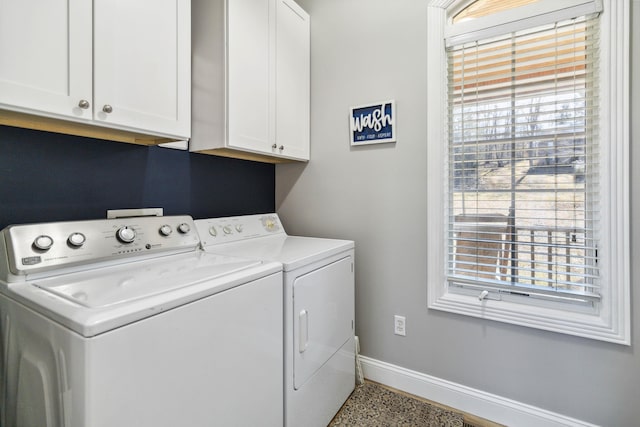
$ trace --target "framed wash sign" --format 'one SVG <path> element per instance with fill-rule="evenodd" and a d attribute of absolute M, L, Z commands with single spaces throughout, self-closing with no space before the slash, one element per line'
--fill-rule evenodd
<path fill-rule="evenodd" d="M 396 142 L 396 133 L 395 100 L 354 107 L 350 108 L 350 141 L 352 146 L 381 143 Z"/>

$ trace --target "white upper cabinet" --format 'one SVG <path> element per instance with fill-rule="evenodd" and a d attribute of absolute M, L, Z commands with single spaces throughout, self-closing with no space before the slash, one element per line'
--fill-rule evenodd
<path fill-rule="evenodd" d="M 294 160 L 309 161 L 310 45 L 310 16 L 291 0 L 193 0 L 193 48 L 192 137 L 189 149 L 198 152 L 275 163 Z"/>
<path fill-rule="evenodd" d="M 92 95 L 92 2 L 83 0 L 0 0 L 0 108 L 21 109 L 32 113 L 50 114 L 90 120 L 92 117 L 90 107 Z"/>
<path fill-rule="evenodd" d="M 276 135 L 277 149 L 283 154 L 298 158 L 309 159 L 310 105 L 309 99 L 310 89 L 310 58 L 309 15 L 292 0 L 277 0 L 276 60 Z"/>
<path fill-rule="evenodd" d="M 274 36 L 274 9 L 270 0 L 229 0 L 228 5 L 228 27 L 227 42 L 228 46 L 227 57 L 228 120 L 229 146 L 260 152 L 269 151 L 275 136 L 275 132 L 273 120 L 275 103 L 274 82 L 272 81 L 275 76 L 272 41 Z"/>
<path fill-rule="evenodd" d="M 152 130 L 159 133 L 189 137 L 190 130 L 190 2 L 186 0 L 112 0 L 94 2 L 94 77 L 94 119 L 103 123 Z"/>
<path fill-rule="evenodd" d="M 0 108 L 32 115 L 69 120 L 137 133 L 161 136 L 170 139 L 188 139 L 190 135 L 190 23 L 190 0 L 111 0 L 107 1 L 69 0 L 0 0 Z"/>

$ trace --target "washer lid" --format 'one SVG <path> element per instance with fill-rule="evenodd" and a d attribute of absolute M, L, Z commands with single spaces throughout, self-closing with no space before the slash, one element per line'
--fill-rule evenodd
<path fill-rule="evenodd" d="M 32 282 L 32 285 L 70 301 L 88 308 L 100 308 L 133 301 L 182 288 L 204 280 L 210 280 L 261 264 L 257 261 L 231 257 L 191 257 L 170 263 L 165 260 L 157 260 L 145 263 L 134 263 L 123 266 L 112 267 L 110 272 L 104 271 L 89 271 L 46 280 Z"/>
<path fill-rule="evenodd" d="M 8 283 L 0 292 L 85 337 L 91 337 L 135 322 L 268 276 L 275 276 L 282 271 L 282 264 L 243 259 L 222 255 L 209 254 L 199 251 L 186 254 L 172 255 L 145 261 L 138 261 L 74 273 L 28 282 Z M 274 280 L 283 280 L 279 277 Z"/>

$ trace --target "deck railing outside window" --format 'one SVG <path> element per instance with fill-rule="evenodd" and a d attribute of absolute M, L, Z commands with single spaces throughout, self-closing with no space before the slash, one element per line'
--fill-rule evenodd
<path fill-rule="evenodd" d="M 502 217 L 505 222 L 479 222 L 459 221 L 460 226 L 456 227 L 452 260 L 451 279 L 468 279 L 480 283 L 538 287 L 561 291 L 592 294 L 596 292 L 594 280 L 597 277 L 590 273 L 590 267 L 584 264 L 588 254 L 588 249 L 585 245 L 586 235 L 584 229 L 556 227 L 532 226 L 512 227 L 507 224 L 506 217 Z"/>

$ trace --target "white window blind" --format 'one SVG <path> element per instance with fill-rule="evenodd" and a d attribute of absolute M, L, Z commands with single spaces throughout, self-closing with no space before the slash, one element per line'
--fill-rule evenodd
<path fill-rule="evenodd" d="M 584 303 L 600 299 L 598 258 L 599 216 L 598 75 L 598 48 L 599 30 L 597 17 L 582 17 L 509 34 L 447 47 L 448 73 L 448 241 L 447 276 L 450 289 L 474 289 L 486 296 L 485 291 Z"/>

